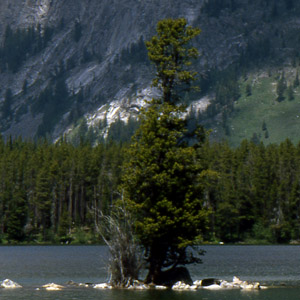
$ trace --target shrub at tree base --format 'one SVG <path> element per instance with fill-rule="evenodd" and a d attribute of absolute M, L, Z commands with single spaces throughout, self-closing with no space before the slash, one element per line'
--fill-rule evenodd
<path fill-rule="evenodd" d="M 110 254 L 109 268 L 110 278 L 109 285 L 116 287 L 128 287 L 132 284 L 134 280 L 138 278 L 143 262 L 141 253 L 141 249 L 136 240 L 133 234 L 134 231 L 132 227 L 133 225 L 132 217 L 123 205 L 121 206 L 117 206 L 112 211 L 110 216 L 105 216 L 100 212 L 98 212 L 101 220 L 101 227 L 96 226 L 103 239 L 109 248 Z"/>

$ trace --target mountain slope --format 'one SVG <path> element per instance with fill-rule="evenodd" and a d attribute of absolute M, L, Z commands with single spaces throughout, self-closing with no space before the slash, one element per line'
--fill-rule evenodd
<path fill-rule="evenodd" d="M 228 119 L 227 123 L 228 129 L 227 136 L 232 146 L 238 146 L 243 139 L 251 139 L 256 143 L 261 141 L 265 144 L 275 143 L 279 143 L 287 138 L 297 144 L 300 137 L 299 131 L 300 125 L 300 90 L 299 86 L 294 84 L 297 72 L 296 68 L 287 67 L 283 69 L 286 80 L 286 88 L 283 95 L 284 99 L 282 101 L 278 101 L 277 87 L 279 79 L 282 73 L 275 71 L 269 73 L 265 72 L 261 72 L 252 74 L 245 80 L 240 80 L 241 97 L 235 102 L 234 111 Z M 251 85 L 251 94 L 247 94 L 247 86 Z M 222 132 L 222 126 L 217 126 L 220 131 Z M 290 94 L 288 86 L 292 89 L 292 94 Z M 226 136 L 225 132 L 223 130 L 223 136 Z"/>
<path fill-rule="evenodd" d="M 300 4 L 290 0 L 258 0 L 250 1 L 217 0 L 201 1 L 193 0 L 175 1 L 109 0 L 97 1 L 64 0 L 10 1 L 0 2 L 0 21 L 1 53 L 0 94 L 1 110 L 0 131 L 5 135 L 20 135 L 27 137 L 48 135 L 54 139 L 58 137 L 85 115 L 96 116 L 99 109 L 112 102 L 123 104 L 123 111 L 139 105 L 135 98 L 152 97 L 149 88 L 153 74 L 153 69 L 148 62 L 144 42 L 155 33 L 155 26 L 158 20 L 169 17 L 186 17 L 191 25 L 200 27 L 203 31 L 195 43 L 202 54 L 195 67 L 201 74 L 200 82 L 202 94 L 193 95 L 188 101 L 200 100 L 207 94 L 213 103 L 215 96 L 215 88 L 222 79 L 220 74 L 234 63 L 240 67 L 236 77 L 248 72 L 257 65 L 264 70 L 271 65 L 279 68 L 297 56 L 300 42 L 296 37 L 300 28 L 298 17 Z M 221 117 L 229 103 L 222 103 L 215 114 L 202 118 L 207 125 L 212 127 Z"/>

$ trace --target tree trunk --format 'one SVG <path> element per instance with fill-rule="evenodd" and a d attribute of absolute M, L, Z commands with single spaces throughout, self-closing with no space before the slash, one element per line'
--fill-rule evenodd
<path fill-rule="evenodd" d="M 151 283 L 155 284 L 159 284 L 159 279 L 162 271 L 162 267 L 166 256 L 166 253 L 167 249 L 163 249 L 166 247 L 162 247 L 159 243 L 153 243 L 152 248 L 151 246 L 148 262 L 149 260 L 149 270 L 146 278 L 145 283 L 149 284 Z"/>
<path fill-rule="evenodd" d="M 163 268 L 166 258 L 168 250 L 168 246 L 162 246 L 161 243 L 155 243 L 150 250 L 150 253 L 148 261 L 149 263 L 149 270 L 146 278 L 144 283 L 150 284 L 163 285 L 171 287 L 173 285 L 177 282 L 181 281 L 187 284 L 192 285 L 193 283 L 192 279 L 187 268 L 183 267 L 177 267 L 176 263 L 167 270 L 163 270 Z"/>

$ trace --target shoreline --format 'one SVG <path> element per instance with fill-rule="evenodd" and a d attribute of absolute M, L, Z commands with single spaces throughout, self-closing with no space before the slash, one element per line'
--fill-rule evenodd
<path fill-rule="evenodd" d="M 300 289 L 300 285 L 295 285 L 283 283 L 280 285 L 261 285 L 257 282 L 252 282 L 242 281 L 236 277 L 231 283 L 224 280 L 219 280 L 219 284 L 214 284 L 205 286 L 201 286 L 201 280 L 196 280 L 195 284 L 192 287 L 181 282 L 178 282 L 171 287 L 156 285 L 146 285 L 140 281 L 136 281 L 127 287 L 112 286 L 108 283 L 78 283 L 70 281 L 63 284 L 49 283 L 41 285 L 33 285 L 29 286 L 25 285 L 23 286 L 18 283 L 8 279 L 0 281 L 0 288 L 4 290 L 14 290 L 12 289 L 20 290 L 25 289 L 25 290 L 48 291 L 57 291 L 83 289 L 90 289 L 112 291 L 118 291 L 116 290 L 125 291 L 171 291 L 178 292 L 207 291 L 211 292 L 220 291 L 230 291 L 234 290 L 244 292 L 258 292 L 270 289 Z"/>

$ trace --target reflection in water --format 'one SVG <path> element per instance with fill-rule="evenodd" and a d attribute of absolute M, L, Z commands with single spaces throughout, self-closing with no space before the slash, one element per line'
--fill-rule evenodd
<path fill-rule="evenodd" d="M 30 290 L 31 289 L 15 290 L 8 291 L 6 290 L 0 290 L 0 296 L 2 300 L 36 300 L 40 299 L 47 300 L 93 300 L 97 299 L 106 300 L 249 300 L 253 299 L 260 300 L 298 300 L 299 298 L 300 288 L 272 288 L 267 290 L 253 292 L 253 291 L 244 292 L 237 290 L 215 291 L 208 291 L 202 290 L 191 292 L 157 291 L 122 291 L 118 290 L 112 291 L 106 291 L 91 289 L 72 289 L 60 291 L 51 291 L 53 292 Z"/>

